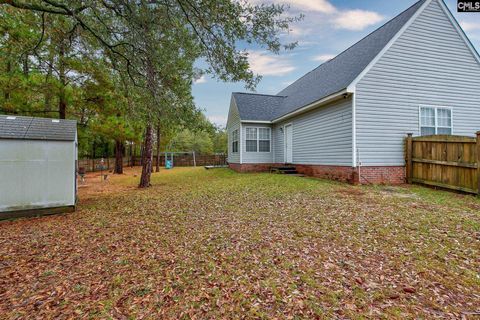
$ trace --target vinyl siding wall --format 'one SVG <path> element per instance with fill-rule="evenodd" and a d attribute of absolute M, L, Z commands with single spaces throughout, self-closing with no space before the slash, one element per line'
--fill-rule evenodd
<path fill-rule="evenodd" d="M 240 129 L 240 116 L 236 105 L 233 99 L 231 101 L 228 118 L 227 122 L 228 144 L 228 163 L 240 163 L 240 152 L 234 153 L 232 151 L 232 132 L 237 129 Z M 239 151 L 240 149 L 241 143 L 239 140 Z M 240 133 L 239 136 L 240 138 Z"/>
<path fill-rule="evenodd" d="M 265 124 L 256 124 L 242 123 L 242 141 L 241 146 L 243 154 L 242 155 L 242 163 L 250 164 L 255 163 L 273 163 L 273 153 L 274 155 L 273 149 L 274 145 L 273 144 L 273 138 L 271 141 L 271 149 L 270 147 L 271 152 L 246 152 L 246 128 L 271 128 L 271 125 Z M 271 134 L 273 137 L 273 132 Z"/>
<path fill-rule="evenodd" d="M 348 98 L 340 100 L 306 113 L 274 125 L 273 135 L 275 149 L 274 152 L 274 159 L 276 163 L 284 163 L 284 136 L 281 130 L 284 125 L 291 123 L 293 130 L 293 164 L 327 165 L 348 166 L 352 166 L 352 99 Z"/>
<path fill-rule="evenodd" d="M 356 92 L 357 146 L 360 163 L 367 166 L 387 166 L 404 165 L 404 137 L 410 132 L 419 135 L 419 105 L 447 106 L 453 108 L 453 134 L 473 136 L 480 128 L 480 67 L 472 53 L 448 18 L 438 1 L 433 0 L 413 23 L 357 85 Z"/>
<path fill-rule="evenodd" d="M 273 155 L 275 164 L 276 163 L 283 163 L 285 162 L 284 151 L 284 135 L 281 129 L 284 125 L 286 123 L 281 123 L 279 124 L 274 124 L 272 131 L 274 148 L 274 153 Z"/>

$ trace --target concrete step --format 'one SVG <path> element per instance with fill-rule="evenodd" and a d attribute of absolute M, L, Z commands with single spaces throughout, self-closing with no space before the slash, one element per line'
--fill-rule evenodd
<path fill-rule="evenodd" d="M 298 172 L 294 166 L 281 166 L 277 167 L 271 167 L 270 171 L 271 173 L 284 174 L 292 175 L 294 174 L 298 174 Z"/>
<path fill-rule="evenodd" d="M 298 174 L 298 171 L 294 170 L 290 171 L 283 171 L 278 174 L 282 174 L 289 175 L 294 175 Z"/>

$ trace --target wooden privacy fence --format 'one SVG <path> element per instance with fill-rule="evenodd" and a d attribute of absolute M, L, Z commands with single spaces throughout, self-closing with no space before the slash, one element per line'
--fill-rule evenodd
<path fill-rule="evenodd" d="M 185 167 L 197 165 L 198 166 L 214 165 L 219 166 L 227 164 L 227 158 L 226 154 L 204 155 L 195 154 L 195 161 L 192 154 L 176 154 L 173 158 L 174 166 Z M 97 159 L 80 159 L 77 166 L 85 168 L 86 172 L 95 172 L 101 170 L 101 162 L 102 158 Z M 123 166 L 141 166 L 141 156 L 136 156 L 134 157 L 123 157 Z M 103 166 L 104 166 L 103 170 L 113 170 L 115 165 L 115 158 L 103 158 L 104 162 Z M 160 166 L 165 167 L 165 154 L 160 155 Z M 156 166 L 157 159 L 154 156 L 153 161 L 153 166 Z M 170 154 L 167 159 L 171 160 Z"/>
<path fill-rule="evenodd" d="M 103 170 L 109 171 L 107 170 L 113 170 L 115 165 L 115 158 L 99 158 L 97 159 L 79 159 L 78 162 L 78 167 L 81 168 L 85 168 L 86 173 L 87 172 L 91 172 L 100 171 L 102 170 L 101 160 L 104 159 Z M 123 165 L 125 166 L 129 166 L 130 164 L 130 157 L 124 157 L 123 160 Z"/>
<path fill-rule="evenodd" d="M 412 137 L 410 133 L 406 140 L 406 171 L 408 183 L 417 183 L 471 193 L 480 195 L 480 132 L 478 132 L 476 138 L 471 137 L 439 135 L 431 136 Z"/>

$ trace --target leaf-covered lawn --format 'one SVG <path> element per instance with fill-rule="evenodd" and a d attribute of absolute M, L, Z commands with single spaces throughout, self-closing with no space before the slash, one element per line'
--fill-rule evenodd
<path fill-rule="evenodd" d="M 224 169 L 207 171 L 200 168 L 165 171 L 153 176 L 153 187 L 147 190 L 135 189 L 138 179 L 132 172 L 104 183 L 98 177 L 87 179 L 87 186 L 80 189 L 81 201 L 77 213 L 0 223 L 0 318 L 13 319 L 33 318 L 150 319 L 219 319 L 242 318 L 289 319 L 355 319 L 456 318 L 475 319 L 480 310 L 480 202 L 477 198 L 417 187 L 358 187 L 322 180 L 266 174 L 237 174 Z"/>

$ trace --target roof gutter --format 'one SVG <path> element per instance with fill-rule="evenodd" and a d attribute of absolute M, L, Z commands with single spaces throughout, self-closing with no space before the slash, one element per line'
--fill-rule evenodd
<path fill-rule="evenodd" d="M 331 102 L 338 99 L 342 96 L 348 96 L 350 92 L 346 89 L 343 90 L 328 96 L 322 99 L 312 103 L 306 106 L 296 110 L 281 117 L 273 120 L 270 122 L 266 122 L 269 123 L 275 123 L 280 122 L 294 116 L 307 112 L 320 106 Z"/>
<path fill-rule="evenodd" d="M 270 124 L 273 122 L 269 121 L 253 120 L 241 120 L 241 123 L 245 123 L 262 124 Z"/>

